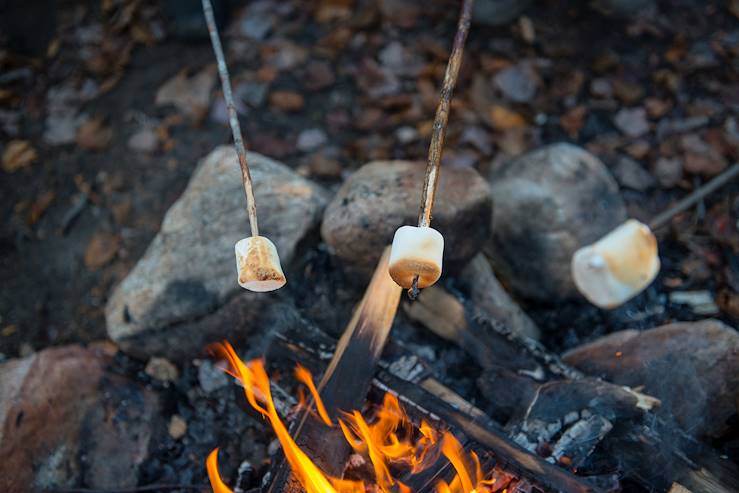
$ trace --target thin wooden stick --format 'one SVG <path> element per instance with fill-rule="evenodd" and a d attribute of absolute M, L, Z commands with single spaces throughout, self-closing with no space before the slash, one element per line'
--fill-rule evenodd
<path fill-rule="evenodd" d="M 736 163 L 702 186 L 696 189 L 687 196 L 674 205 L 651 220 L 649 226 L 653 231 L 665 225 L 676 215 L 692 206 L 708 195 L 726 184 L 739 175 L 739 163 Z"/>
<path fill-rule="evenodd" d="M 433 207 L 438 186 L 441 160 L 448 121 L 451 99 L 463 57 L 464 46 L 469 30 L 474 0 L 464 0 L 462 7 L 452 50 L 447 66 L 434 122 L 432 136 L 430 143 L 418 221 L 418 227 L 430 227 Z M 410 299 L 415 300 L 419 294 L 418 283 L 419 276 L 415 275 L 408 293 Z"/>
<path fill-rule="evenodd" d="M 421 203 L 421 210 L 418 221 L 418 227 L 428 227 L 431 222 L 432 212 L 438 183 L 442 153 L 447 126 L 451 99 L 458 75 L 462 60 L 465 42 L 468 34 L 471 20 L 471 14 L 474 0 L 464 0 L 453 44 L 453 48 L 448 63 L 440 95 L 440 101 L 437 108 L 429 150 L 427 165 Z"/>
<path fill-rule="evenodd" d="M 229 116 L 229 122 L 232 132 L 235 146 L 238 156 L 247 204 L 247 209 L 252 237 L 259 236 L 256 206 L 253 190 L 251 177 L 247 161 L 246 150 L 243 142 L 241 130 L 233 97 L 229 75 L 213 12 L 211 0 L 202 0 L 203 9 L 217 63 L 220 78 Z"/>

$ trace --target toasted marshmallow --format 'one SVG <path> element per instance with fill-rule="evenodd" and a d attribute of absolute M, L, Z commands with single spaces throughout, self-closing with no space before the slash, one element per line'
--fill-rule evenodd
<path fill-rule="evenodd" d="M 236 243 L 235 250 L 239 285 L 248 290 L 258 292 L 272 291 L 280 288 L 286 284 L 286 279 L 282 270 L 278 253 L 274 244 L 267 237 L 258 236 L 244 238 Z"/>
<path fill-rule="evenodd" d="M 417 288 L 423 288 L 433 285 L 441 276 L 444 241 L 443 236 L 435 229 L 428 227 L 402 226 L 396 232 L 393 240 L 389 263 L 389 274 L 396 283 L 402 287 L 407 289 L 411 288 L 414 277 L 418 276 Z"/>
<path fill-rule="evenodd" d="M 656 238 L 647 225 L 632 219 L 627 221 L 593 244 L 577 250 L 572 257 L 571 268 L 573 279 L 579 291 L 593 304 L 602 308 L 615 308 L 644 290 L 655 278 L 660 268 Z"/>

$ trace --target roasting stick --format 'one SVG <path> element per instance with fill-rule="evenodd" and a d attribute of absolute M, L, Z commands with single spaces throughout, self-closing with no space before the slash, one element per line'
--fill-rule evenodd
<path fill-rule="evenodd" d="M 247 205 L 247 210 L 251 233 L 250 237 L 245 238 L 236 243 L 235 250 L 239 285 L 248 290 L 260 292 L 273 291 L 285 285 L 286 281 L 275 245 L 267 238 L 259 235 L 256 206 L 251 177 L 247 160 L 247 155 L 233 97 L 228 70 L 210 0 L 202 0 L 202 6 L 216 59 L 224 97 L 229 115 L 229 122 L 239 162 Z"/>
<path fill-rule="evenodd" d="M 433 285 L 441 276 L 444 241 L 443 236 L 436 230 L 430 227 L 434 202 L 438 185 L 441 161 L 450 108 L 450 102 L 457 79 L 463 56 L 464 46 L 469 30 L 474 0 L 464 0 L 451 53 L 446 70 L 434 122 L 422 194 L 421 205 L 417 226 L 402 226 L 396 232 L 393 240 L 389 271 L 392 278 L 398 285 L 409 290 L 409 295 L 413 300 L 418 295 L 418 289 Z"/>
<path fill-rule="evenodd" d="M 657 241 L 652 231 L 665 226 L 675 215 L 686 210 L 739 175 L 739 164 L 738 162 L 704 185 L 698 188 L 674 205 L 651 220 L 647 225 L 636 220 L 630 219 L 593 244 L 580 248 L 572 257 L 571 268 L 573 279 L 577 288 L 590 302 L 599 307 L 608 309 L 617 307 L 641 292 L 654 280 L 660 270 Z"/>

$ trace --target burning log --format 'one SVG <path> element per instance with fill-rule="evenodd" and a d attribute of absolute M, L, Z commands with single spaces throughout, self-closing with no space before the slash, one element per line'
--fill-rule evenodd
<path fill-rule="evenodd" d="M 387 352 L 391 353 L 389 360 L 382 359 L 379 364 L 382 369 L 376 373 L 370 394 L 374 401 L 387 392 L 397 396 L 408 412 L 419 420 L 426 419 L 438 428 L 447 427 L 463 435 L 463 443 L 476 446 L 491 453 L 499 470 L 506 471 L 513 476 L 540 488 L 571 492 L 591 492 L 600 491 L 586 482 L 522 449 L 507 438 L 501 428 L 481 411 L 453 391 L 436 380 L 421 360 L 397 345 L 390 345 Z M 313 349 L 320 344 L 328 344 L 331 339 L 314 327 L 310 332 L 302 328 L 283 332 L 272 344 L 269 353 L 271 358 L 290 359 L 314 366 L 320 366 L 320 351 Z M 435 477 L 442 476 L 444 472 L 433 468 L 430 472 L 403 481 L 415 491 L 423 491 Z"/>
<path fill-rule="evenodd" d="M 367 289 L 353 316 L 337 345 L 332 358 L 318 386 L 318 392 L 331 420 L 336 420 L 339 412 L 362 408 L 363 403 L 378 360 L 387 340 L 400 300 L 401 289 L 388 275 L 388 265 L 390 250 L 386 248 Z M 311 451 L 314 459 L 324 471 L 336 476 L 340 474 L 351 451 L 339 428 L 329 427 L 312 417 L 309 412 L 305 412 L 292 431 L 293 436 L 300 447 Z M 300 485 L 290 479 L 290 471 L 284 460 L 275 471 L 275 478 L 268 491 L 273 492 L 299 491 Z"/>
<path fill-rule="evenodd" d="M 675 480 L 695 492 L 730 492 L 739 489 L 739 476 L 708 448 L 653 413 L 660 403 L 657 399 L 629 388 L 588 377 L 566 365 L 535 342 L 517 337 L 499 324 L 471 311 L 455 298 L 437 286 L 426 290 L 413 305 L 405 307 L 407 313 L 438 335 L 454 342 L 467 351 L 485 371 L 477 385 L 490 399 L 494 414 L 507 423 L 508 435 L 528 450 L 542 452 L 552 461 L 567 467 L 582 463 L 600 447 L 605 460 L 653 491 L 666 491 Z"/>

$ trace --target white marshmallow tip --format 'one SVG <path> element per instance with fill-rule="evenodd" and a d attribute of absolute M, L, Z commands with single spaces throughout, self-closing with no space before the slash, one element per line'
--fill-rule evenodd
<path fill-rule="evenodd" d="M 424 288 L 432 285 L 441 277 L 444 245 L 443 236 L 435 229 L 428 227 L 402 226 L 396 232 L 393 240 L 389 262 L 389 274 L 396 283 L 406 289 L 411 288 L 414 277 L 418 275 L 418 288 Z"/>
<path fill-rule="evenodd" d="M 578 290 L 588 301 L 601 308 L 611 309 L 619 306 L 644 290 L 654 279 L 659 272 L 660 266 L 656 239 L 647 225 L 632 219 L 627 221 L 593 244 L 581 248 L 574 253 L 571 264 L 572 277 Z"/>
<path fill-rule="evenodd" d="M 275 246 L 267 237 L 257 236 L 245 238 L 236 243 L 235 248 L 236 260 L 239 285 L 247 290 L 257 292 L 265 292 L 277 290 L 286 284 L 286 279 L 281 267 L 280 260 Z"/>

